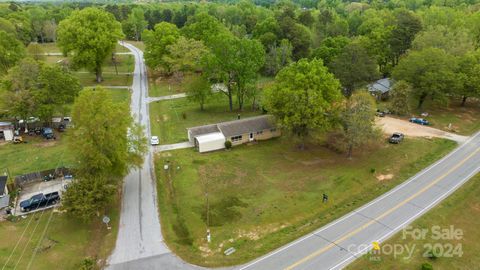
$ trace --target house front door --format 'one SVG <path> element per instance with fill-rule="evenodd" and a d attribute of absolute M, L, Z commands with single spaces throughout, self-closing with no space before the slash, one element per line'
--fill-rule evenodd
<path fill-rule="evenodd" d="M 254 135 L 255 134 L 251 133 L 249 135 L 249 141 L 253 141 L 254 137 Z"/>

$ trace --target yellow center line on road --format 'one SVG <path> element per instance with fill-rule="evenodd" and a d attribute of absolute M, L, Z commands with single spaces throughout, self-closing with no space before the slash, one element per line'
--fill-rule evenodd
<path fill-rule="evenodd" d="M 349 238 L 357 234 L 366 228 L 373 224 L 378 220 L 388 215 L 401 207 L 413 199 L 417 197 L 423 193 L 443 179 L 448 175 L 457 169 L 476 154 L 480 151 L 480 148 L 479 148 L 473 152 L 448 171 L 423 188 L 394 207 L 380 215 L 376 218 L 371 220 L 365 224 L 345 235 L 321 249 L 303 258 L 286 268 L 284 270 L 291 270 L 296 267 L 308 261 L 321 254 Z"/>

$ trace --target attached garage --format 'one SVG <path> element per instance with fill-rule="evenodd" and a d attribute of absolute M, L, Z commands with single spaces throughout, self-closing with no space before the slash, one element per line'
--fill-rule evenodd
<path fill-rule="evenodd" d="M 14 127 L 11 123 L 7 122 L 0 122 L 0 140 L 11 141 L 13 140 L 14 134 Z"/>
<path fill-rule="evenodd" d="M 225 136 L 220 132 L 214 132 L 216 133 L 211 133 L 198 136 L 197 135 L 194 139 L 195 148 L 196 147 L 200 153 L 205 152 L 213 151 L 226 148 L 225 147 Z"/>

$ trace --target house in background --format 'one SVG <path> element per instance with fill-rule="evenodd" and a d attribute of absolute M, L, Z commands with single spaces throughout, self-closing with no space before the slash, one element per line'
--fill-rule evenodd
<path fill-rule="evenodd" d="M 6 176 L 0 176 L 0 209 L 1 209 L 8 206 L 9 204 L 10 197 L 8 191 L 7 185 L 7 181 L 8 177 Z"/>
<path fill-rule="evenodd" d="M 14 127 L 12 123 L 8 122 L 0 122 L 0 140 L 11 141 L 13 140 L 14 134 Z"/>
<path fill-rule="evenodd" d="M 377 80 L 373 83 L 372 83 L 367 86 L 369 92 L 373 95 L 379 100 L 384 100 L 388 98 L 389 97 L 389 93 L 393 85 L 393 81 L 389 78 L 385 78 Z"/>
<path fill-rule="evenodd" d="M 273 117 L 269 115 L 260 116 L 225 122 L 191 128 L 187 129 L 189 141 L 196 147 L 199 152 L 207 152 L 226 148 L 225 147 L 225 141 L 231 141 L 233 146 L 259 140 L 266 140 L 271 138 L 280 136 L 281 132 L 276 127 Z"/>

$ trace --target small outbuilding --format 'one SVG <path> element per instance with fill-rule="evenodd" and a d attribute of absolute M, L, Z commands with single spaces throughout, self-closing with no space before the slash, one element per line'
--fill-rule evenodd
<path fill-rule="evenodd" d="M 14 134 L 14 127 L 12 123 L 8 122 L 0 122 L 0 140 L 11 141 L 13 140 Z"/>
<path fill-rule="evenodd" d="M 8 206 L 9 204 L 10 197 L 8 192 L 7 181 L 7 176 L 0 176 L 0 209 L 1 209 Z"/>
<path fill-rule="evenodd" d="M 368 85 L 368 91 L 373 95 L 377 97 L 377 99 L 382 100 L 386 99 L 389 97 L 389 93 L 393 85 L 393 81 L 389 78 L 382 78 Z"/>
<path fill-rule="evenodd" d="M 259 140 L 265 140 L 282 135 L 276 127 L 275 122 L 272 116 L 268 115 L 263 115 L 261 116 L 253 117 L 203 126 L 195 127 L 187 129 L 189 141 L 197 148 L 199 152 L 206 152 L 225 148 L 225 142 L 230 141 L 233 146 Z"/>

